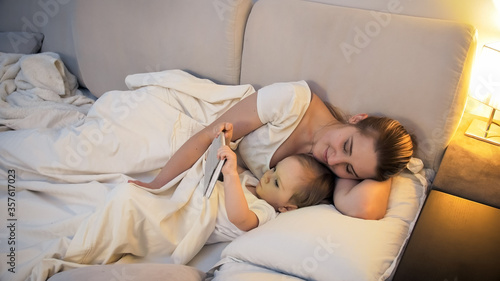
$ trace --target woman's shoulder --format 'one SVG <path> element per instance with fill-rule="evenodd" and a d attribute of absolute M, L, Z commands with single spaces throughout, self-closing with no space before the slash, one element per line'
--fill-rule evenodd
<path fill-rule="evenodd" d="M 259 95 L 268 96 L 285 96 L 289 97 L 300 96 L 305 96 L 310 97 L 311 93 L 310 89 L 308 85 L 305 81 L 301 80 L 302 81 L 290 82 L 282 82 L 276 83 L 266 86 L 258 90 Z"/>
<path fill-rule="evenodd" d="M 310 100 L 310 91 L 306 82 L 300 81 L 298 82 L 276 83 L 262 88 L 258 91 L 257 102 L 257 107 L 260 119 L 261 119 L 262 123 L 273 123 L 280 122 L 292 116 L 302 115 L 301 113 L 308 108 Z"/>
<path fill-rule="evenodd" d="M 287 82 L 277 83 L 261 88 L 258 92 L 257 104 L 259 108 L 269 110 L 273 108 L 282 111 L 296 110 L 297 108 L 304 107 L 308 107 L 309 103 L 311 100 L 311 92 L 306 82 L 304 81 L 299 81 L 297 82 Z"/>

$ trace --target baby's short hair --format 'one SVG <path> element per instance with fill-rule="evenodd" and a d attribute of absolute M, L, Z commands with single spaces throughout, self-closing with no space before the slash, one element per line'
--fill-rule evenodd
<path fill-rule="evenodd" d="M 315 205 L 322 203 L 333 203 L 333 192 L 337 178 L 329 168 L 316 160 L 313 156 L 306 154 L 298 154 L 291 156 L 296 158 L 304 169 L 303 177 L 301 185 L 302 188 L 291 197 L 290 202 L 298 206 L 298 208 Z"/>

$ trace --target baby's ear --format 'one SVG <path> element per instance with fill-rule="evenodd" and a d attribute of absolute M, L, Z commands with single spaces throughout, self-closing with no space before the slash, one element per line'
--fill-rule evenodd
<path fill-rule="evenodd" d="M 294 210 L 298 208 L 299 207 L 293 204 L 288 204 L 286 205 L 278 208 L 278 210 L 281 214 L 282 213 L 289 211 Z"/>

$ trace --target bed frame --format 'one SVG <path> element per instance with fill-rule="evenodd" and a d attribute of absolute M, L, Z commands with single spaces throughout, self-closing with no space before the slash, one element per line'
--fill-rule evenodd
<path fill-rule="evenodd" d="M 396 1 L 389 2 L 386 10 L 378 11 L 349 8 L 303 0 L 217 0 L 152 0 L 145 2 L 114 0 L 103 1 L 97 0 L 51 1 L 20 0 L 0 2 L 0 32 L 4 32 L 4 40 L 10 40 L 9 32 L 25 32 L 43 34 L 43 43 L 38 51 L 58 53 L 70 72 L 76 76 L 81 90 L 96 99 L 111 90 L 128 90 L 124 82 L 127 75 L 171 69 L 180 69 L 196 76 L 226 85 L 250 84 L 256 89 L 275 82 L 306 80 L 314 93 L 341 109 L 347 114 L 365 113 L 386 116 L 397 119 L 417 137 L 419 147 L 417 155 L 427 170 L 427 180 L 433 180 L 429 174 L 437 171 L 445 149 L 456 131 L 465 107 L 472 64 L 476 48 L 476 31 L 474 27 L 461 23 L 402 15 L 403 5 Z M 188 264 L 206 273 L 220 258 L 220 254 L 227 244 L 208 245 Z M 388 279 L 396 263 L 389 262 L 380 277 Z M 16 37 L 24 43 L 34 40 L 41 42 L 40 37 Z M 416 213 L 408 223 L 407 236 L 410 232 Z M 420 197 L 416 208 L 417 214 L 421 204 Z M 403 236 L 401 248 L 406 241 Z"/>

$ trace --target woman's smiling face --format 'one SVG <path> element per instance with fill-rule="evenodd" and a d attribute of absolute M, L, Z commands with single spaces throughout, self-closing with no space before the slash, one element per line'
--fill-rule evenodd
<path fill-rule="evenodd" d="M 377 159 L 377 155 L 375 151 L 375 141 L 373 137 L 361 134 L 359 130 L 354 126 L 350 124 L 337 124 L 331 126 L 325 127 L 322 131 L 318 133 L 318 137 L 313 146 L 312 153 L 318 161 L 326 165 L 340 178 L 355 179 L 361 179 L 374 178 L 376 175 Z"/>

